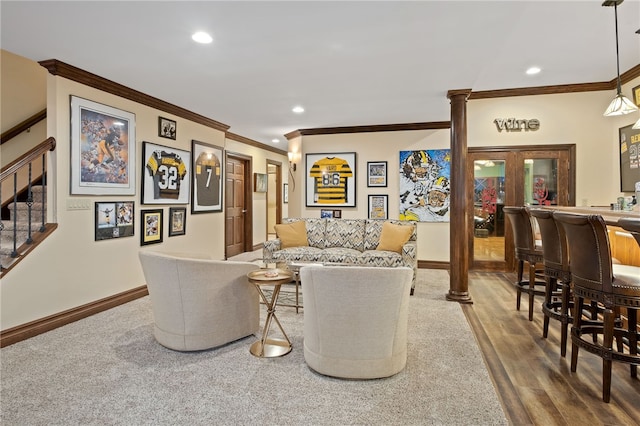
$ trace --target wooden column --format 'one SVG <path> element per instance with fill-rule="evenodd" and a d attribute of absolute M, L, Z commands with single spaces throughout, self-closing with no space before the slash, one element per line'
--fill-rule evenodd
<path fill-rule="evenodd" d="M 449 292 L 446 296 L 447 300 L 463 303 L 473 303 L 469 294 L 468 288 L 469 250 L 467 243 L 468 231 L 466 176 L 467 142 L 467 130 L 466 101 L 471 92 L 470 88 L 462 90 L 451 90 L 447 94 L 451 104 L 451 185 L 450 216 L 450 287 Z"/>

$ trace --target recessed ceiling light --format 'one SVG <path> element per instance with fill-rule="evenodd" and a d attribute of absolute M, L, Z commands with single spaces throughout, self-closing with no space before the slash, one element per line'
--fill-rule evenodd
<path fill-rule="evenodd" d="M 279 143 L 279 139 L 272 139 L 272 142 L 275 143 Z"/>
<path fill-rule="evenodd" d="M 530 68 L 526 70 L 526 74 L 529 75 L 533 75 L 537 74 L 541 72 L 541 69 L 538 67 L 537 67 L 533 66 L 535 67 L 530 67 Z"/>
<path fill-rule="evenodd" d="M 211 36 L 208 33 L 204 32 L 197 32 L 192 35 L 192 39 L 196 42 L 204 44 L 208 44 L 212 42 L 213 40 Z"/>
<path fill-rule="evenodd" d="M 304 112 L 305 111 L 303 107 L 301 106 L 296 106 L 292 108 L 292 112 L 297 113 L 295 114 L 300 114 Z"/>

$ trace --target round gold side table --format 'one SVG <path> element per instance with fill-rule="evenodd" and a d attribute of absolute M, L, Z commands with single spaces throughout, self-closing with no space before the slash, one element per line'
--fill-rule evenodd
<path fill-rule="evenodd" d="M 249 283 L 254 284 L 267 308 L 267 314 L 262 334 L 262 338 L 251 345 L 250 351 L 254 356 L 266 358 L 283 356 L 289 353 L 292 349 L 291 343 L 275 313 L 279 293 L 282 284 L 291 282 L 293 278 L 292 272 L 280 269 L 263 269 L 247 273 Z M 274 319 L 285 339 L 268 338 L 269 330 Z M 266 296 L 262 288 L 267 286 L 273 286 L 273 290 L 270 301 Z"/>

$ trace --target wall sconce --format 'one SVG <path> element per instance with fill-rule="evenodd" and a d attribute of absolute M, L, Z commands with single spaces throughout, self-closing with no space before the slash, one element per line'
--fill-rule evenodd
<path fill-rule="evenodd" d="M 295 172 L 297 167 L 296 168 L 296 164 L 294 161 L 294 153 L 292 152 L 288 152 L 288 157 L 290 165 L 289 170 L 289 174 L 291 178 L 292 184 L 292 191 L 295 191 L 295 180 L 293 172 Z"/>
<path fill-rule="evenodd" d="M 288 157 L 290 165 L 290 169 L 293 171 L 296 171 L 296 164 L 297 163 L 293 162 L 294 154 L 293 152 L 288 152 Z"/>

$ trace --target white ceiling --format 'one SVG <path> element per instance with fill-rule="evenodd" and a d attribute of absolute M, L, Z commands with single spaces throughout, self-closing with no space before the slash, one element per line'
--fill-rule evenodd
<path fill-rule="evenodd" d="M 1 48 L 36 61 L 56 59 L 231 126 L 231 132 L 286 150 L 284 134 L 299 129 L 325 127 L 407 123 L 450 120 L 450 112 L 446 92 L 451 89 L 484 90 L 609 81 L 616 76 L 614 7 L 601 7 L 602 0 L 575 1 L 341 1 L 195 1 L 69 1 L 4 1 L 0 1 Z M 621 73 L 640 63 L 640 0 L 627 0 L 618 7 L 618 15 Z M 192 33 L 198 30 L 208 31 L 215 39 L 211 45 L 198 45 L 190 39 Z M 525 70 L 535 64 L 543 69 L 537 76 L 525 76 Z M 307 111 L 300 116 L 291 112 L 293 105 L 303 105 Z"/>

